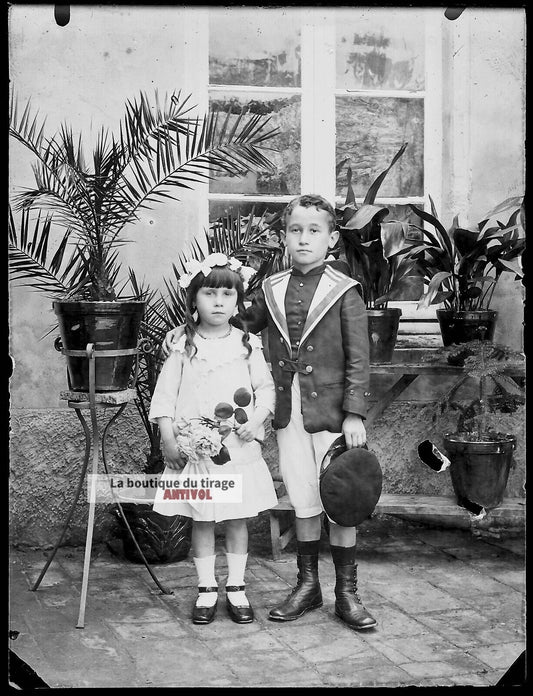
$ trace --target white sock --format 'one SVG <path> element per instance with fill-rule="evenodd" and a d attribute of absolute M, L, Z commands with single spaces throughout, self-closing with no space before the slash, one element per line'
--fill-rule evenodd
<path fill-rule="evenodd" d="M 216 555 L 193 559 L 198 576 L 198 587 L 218 587 L 214 572 L 215 566 Z M 196 607 L 209 607 L 214 606 L 218 596 L 218 592 L 211 592 L 207 593 L 199 593 L 196 603 Z"/>
<path fill-rule="evenodd" d="M 226 553 L 228 569 L 228 577 L 226 582 L 226 586 L 241 586 L 245 584 L 244 579 L 244 575 L 248 554 L 242 554 Z M 227 596 L 231 603 L 236 606 L 249 606 L 249 602 L 244 591 L 239 591 L 235 592 L 229 592 Z"/>

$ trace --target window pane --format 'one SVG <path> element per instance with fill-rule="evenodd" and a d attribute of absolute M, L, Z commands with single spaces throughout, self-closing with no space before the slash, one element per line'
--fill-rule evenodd
<path fill-rule="evenodd" d="M 337 32 L 336 53 L 337 88 L 343 89 L 424 90 L 424 38 L 423 15 L 420 10 L 401 8 L 366 8 L 364 9 L 337 10 L 336 27 Z"/>
<path fill-rule="evenodd" d="M 230 216 L 234 217 L 241 216 L 248 216 L 253 212 L 254 218 L 266 214 L 269 220 L 280 217 L 287 204 L 283 202 L 275 202 L 269 201 L 265 202 L 257 201 L 250 202 L 245 200 L 222 200 L 211 200 L 209 203 L 209 220 L 214 221 L 218 219 Z"/>
<path fill-rule="evenodd" d="M 262 10 L 224 9 L 216 10 L 210 9 L 209 30 L 209 71 L 211 84 L 300 87 L 300 46 L 299 11 L 288 9 Z"/>
<path fill-rule="evenodd" d="M 243 177 L 215 174 L 215 179 L 210 182 L 210 191 L 214 193 L 265 194 L 279 195 L 298 194 L 300 190 L 300 96 L 266 96 L 262 94 L 231 95 L 218 93 L 211 96 L 210 103 L 211 108 L 226 112 L 231 109 L 234 114 L 238 114 L 245 107 L 249 113 L 270 116 L 268 127 L 272 128 L 279 127 L 279 135 L 268 141 L 266 155 L 274 163 L 274 171 L 270 173 L 249 173 Z M 234 119 L 230 119 L 230 128 Z"/>
<path fill-rule="evenodd" d="M 357 198 L 363 198 L 371 184 L 389 164 L 404 142 L 409 143 L 405 152 L 389 172 L 379 190 L 379 197 L 423 196 L 423 140 L 424 122 L 423 99 L 388 98 L 336 97 L 336 161 L 338 165 L 346 159 L 344 166 L 337 172 L 336 195 L 346 197 L 346 167 L 351 166 L 353 176 L 352 184 Z"/>

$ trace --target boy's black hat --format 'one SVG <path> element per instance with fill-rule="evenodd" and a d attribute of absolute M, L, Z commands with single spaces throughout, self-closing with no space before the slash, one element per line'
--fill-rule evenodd
<path fill-rule="evenodd" d="M 344 435 L 335 440 L 324 457 L 321 465 L 319 487 L 322 504 L 326 513 L 331 520 L 340 526 L 353 527 L 358 525 L 370 516 L 376 506 L 381 494 L 382 484 L 382 472 L 377 456 L 365 447 L 347 449 Z"/>

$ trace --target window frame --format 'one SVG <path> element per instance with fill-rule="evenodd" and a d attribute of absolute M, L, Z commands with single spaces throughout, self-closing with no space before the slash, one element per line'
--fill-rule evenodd
<path fill-rule="evenodd" d="M 345 200 L 336 195 L 335 168 L 336 137 L 335 106 L 337 97 L 354 95 L 378 98 L 415 98 L 424 100 L 424 126 L 423 195 L 406 197 L 376 197 L 376 204 L 416 204 L 423 208 L 430 195 L 438 211 L 442 209 L 443 191 L 442 178 L 444 153 L 443 148 L 443 50 L 444 40 L 441 8 L 416 8 L 416 12 L 423 16 L 425 33 L 424 90 L 375 90 L 341 89 L 336 86 L 335 8 L 306 8 L 300 10 L 301 24 L 301 87 L 282 87 L 243 85 L 211 84 L 207 75 L 206 100 L 208 104 L 211 95 L 217 93 L 301 95 L 301 191 L 318 192 L 329 200 L 341 205 Z M 399 301 L 388 304 L 402 309 L 402 325 L 400 332 L 417 334 L 415 323 L 420 321 L 420 338 L 426 340 L 429 334 L 439 333 L 434 306 L 424 310 L 418 310 L 414 301 Z M 287 203 L 294 195 L 212 193 L 207 188 L 207 224 L 209 203 L 215 201 Z M 204 26 L 207 35 L 203 42 L 209 52 L 209 27 L 207 11 Z"/>

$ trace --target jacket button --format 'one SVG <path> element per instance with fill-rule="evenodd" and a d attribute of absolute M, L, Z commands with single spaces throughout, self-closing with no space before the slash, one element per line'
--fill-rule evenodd
<path fill-rule="evenodd" d="M 317 398 L 318 394 L 316 392 L 312 392 L 311 394 L 311 398 Z"/>
<path fill-rule="evenodd" d="M 280 337 L 280 343 L 283 343 L 284 341 L 283 337 Z"/>
<path fill-rule="evenodd" d="M 310 345 L 306 347 L 306 350 L 310 352 L 312 352 L 314 349 L 315 348 L 311 345 Z"/>
<path fill-rule="evenodd" d="M 364 392 L 364 396 L 369 396 L 372 394 L 369 392 Z"/>
<path fill-rule="evenodd" d="M 278 364 L 279 364 L 280 367 L 283 367 L 285 364 L 286 363 L 282 360 L 280 360 Z"/>
<path fill-rule="evenodd" d="M 282 392 L 283 390 L 284 392 L 284 387 L 282 386 L 278 386 L 278 391 Z"/>
<path fill-rule="evenodd" d="M 307 365 L 309 366 L 305 366 L 307 367 L 305 368 L 307 373 L 311 373 L 313 371 L 313 367 L 311 365 Z"/>
<path fill-rule="evenodd" d="M 353 389 L 351 389 L 350 391 L 349 389 L 349 394 L 352 395 L 355 393 Z"/>

